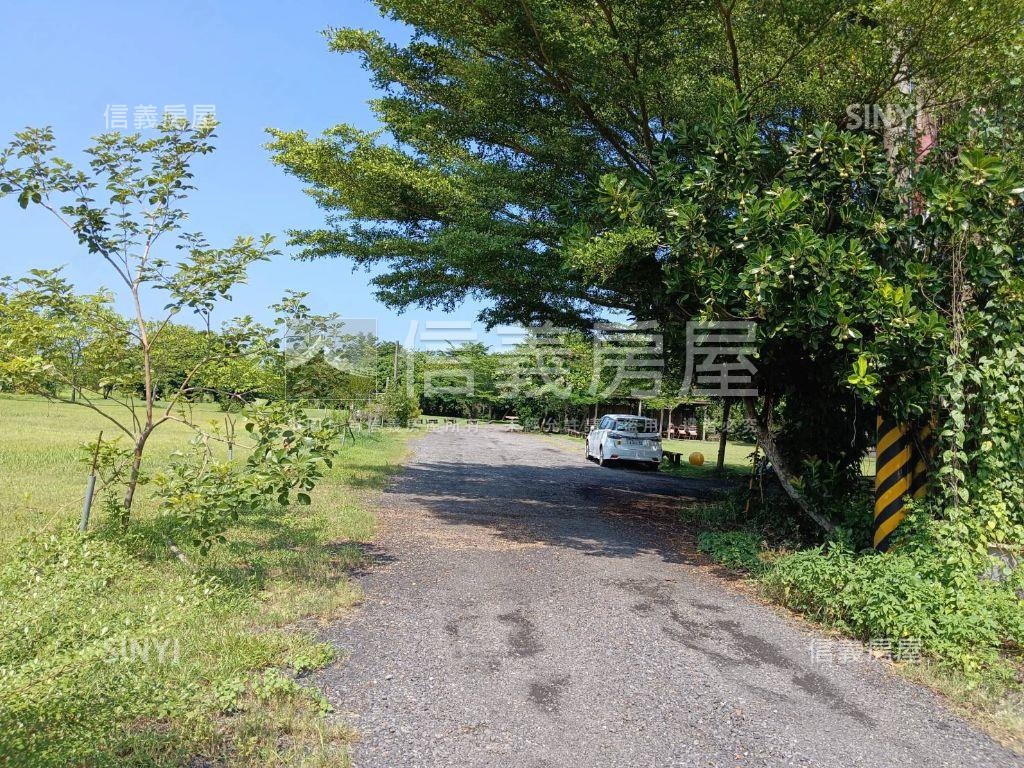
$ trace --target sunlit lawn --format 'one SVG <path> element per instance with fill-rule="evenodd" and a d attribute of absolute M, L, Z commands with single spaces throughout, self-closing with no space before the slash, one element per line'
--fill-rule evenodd
<path fill-rule="evenodd" d="M 100 430 L 104 430 L 104 440 L 116 438 L 116 428 L 101 416 L 84 407 L 49 402 L 41 399 L 2 397 L 0 401 L 0 543 L 0 552 L 26 533 L 52 526 L 72 524 L 79 516 L 89 468 L 80 459 L 83 454 L 79 446 L 96 439 Z M 147 467 L 154 470 L 165 464 L 172 450 L 186 447 L 192 433 L 186 426 L 168 422 L 156 431 L 147 450 Z M 201 418 L 223 418 L 212 405 L 197 410 Z M 128 413 L 112 403 L 103 408 L 119 416 Z M 147 506 L 143 497 L 139 512 L 145 512 Z M 128 445 L 126 438 L 121 438 L 123 444 Z"/>
<path fill-rule="evenodd" d="M 662 471 L 683 477 L 710 478 L 716 477 L 716 471 L 719 441 L 683 440 L 668 439 L 663 441 L 663 449 L 683 454 L 679 466 L 663 462 Z M 750 474 L 754 445 L 727 441 L 724 465 L 724 476 L 729 477 L 742 477 Z M 689 463 L 689 457 L 696 452 L 704 456 L 704 463 L 699 465 Z"/>
<path fill-rule="evenodd" d="M 57 525 L 70 525 L 78 522 L 88 474 L 82 445 L 95 439 L 102 429 L 104 441 L 118 439 L 118 429 L 100 415 L 84 407 L 52 402 L 32 397 L 0 396 L 0 553 L 25 534 Z M 347 444 L 343 458 L 320 488 L 309 511 L 314 516 L 351 499 L 349 488 L 378 488 L 386 478 L 386 467 L 393 466 L 403 452 L 385 432 L 362 433 L 355 446 Z M 195 432 L 178 422 L 168 422 L 156 429 L 147 446 L 145 469 L 150 476 L 167 465 L 172 452 L 185 449 Z M 226 414 L 211 403 L 193 406 L 191 416 L 197 424 L 223 424 Z M 144 487 L 135 514 L 145 517 L 153 511 Z M 120 418 L 128 412 L 111 402 L 100 406 Z M 96 504 L 94 523 L 101 523 L 101 512 Z M 371 534 L 362 523 L 360 529 L 367 538 Z M 122 444 L 130 445 L 126 437 L 119 437 Z M 240 447 L 235 456 L 245 455 Z"/>
<path fill-rule="evenodd" d="M 248 766 L 289 764 L 298 755 L 327 755 L 333 764 L 343 764 L 347 732 L 323 719 L 316 702 L 286 679 L 289 674 L 330 661 L 330 651 L 306 631 L 293 631 L 297 620 L 327 621 L 343 615 L 360 595 L 348 573 L 366 561 L 365 544 L 374 537 L 376 495 L 398 468 L 413 431 L 363 431 L 345 446 L 328 476 L 317 485 L 311 505 L 251 511 L 207 557 L 182 542 L 190 562 L 182 563 L 169 553 L 147 487 L 142 488 L 127 532 L 110 530 L 97 503 L 88 539 L 75 536 L 87 473 L 78 448 L 104 428 L 104 440 L 115 434 L 103 417 L 83 407 L 50 403 L 36 398 L 0 397 L 0 765 L 180 765 L 193 763 Z M 104 664 L 112 649 L 159 640 L 175 643 L 178 653 L 173 664 Z M 157 429 L 147 450 L 146 472 L 160 471 L 174 451 L 187 447 L 192 430 L 170 422 Z M 199 406 L 193 418 L 222 422 L 225 415 L 213 406 Z M 263 675 L 278 668 L 284 671 L 283 683 Z"/>

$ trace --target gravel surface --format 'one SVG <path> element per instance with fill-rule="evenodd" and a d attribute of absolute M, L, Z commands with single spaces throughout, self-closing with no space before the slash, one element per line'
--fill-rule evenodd
<path fill-rule="evenodd" d="M 374 550 L 378 564 L 363 578 L 367 601 L 349 620 L 330 628 L 326 636 L 342 650 L 343 660 L 315 676 L 339 716 L 359 731 L 353 757 L 357 768 L 512 766 L 561 768 L 699 766 L 1012 766 L 1024 761 L 967 725 L 927 691 L 896 678 L 882 662 L 851 651 L 848 643 L 827 638 L 734 589 L 693 553 L 692 545 L 666 520 L 681 499 L 700 498 L 706 486 L 649 472 L 602 468 L 583 460 L 582 439 L 574 453 L 546 438 L 482 427 L 478 431 L 434 432 L 417 441 L 415 456 L 381 501 L 382 535 Z"/>

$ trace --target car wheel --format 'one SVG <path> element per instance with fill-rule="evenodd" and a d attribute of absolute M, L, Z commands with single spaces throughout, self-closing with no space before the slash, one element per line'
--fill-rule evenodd
<path fill-rule="evenodd" d="M 589 440 L 585 438 L 584 443 L 585 455 L 585 459 L 589 461 L 591 459 L 591 455 L 589 449 Z"/>
<path fill-rule="evenodd" d="M 603 444 L 599 448 L 598 460 L 598 464 L 603 467 L 607 466 L 608 460 L 605 459 Z"/>

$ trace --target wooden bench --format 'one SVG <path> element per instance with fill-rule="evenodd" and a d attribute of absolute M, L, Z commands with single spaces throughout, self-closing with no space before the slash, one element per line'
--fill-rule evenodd
<path fill-rule="evenodd" d="M 663 450 L 663 460 L 667 460 L 669 464 L 677 466 L 680 465 L 682 457 L 682 453 L 668 450 Z"/>

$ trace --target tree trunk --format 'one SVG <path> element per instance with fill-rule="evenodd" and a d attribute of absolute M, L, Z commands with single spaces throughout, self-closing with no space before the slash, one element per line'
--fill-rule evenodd
<path fill-rule="evenodd" d="M 724 474 L 725 457 L 729 427 L 730 413 L 733 402 L 731 398 L 725 398 L 723 401 L 723 418 L 721 427 L 716 470 L 719 475 Z"/>
<path fill-rule="evenodd" d="M 789 497 L 801 510 L 824 530 L 829 533 L 833 532 L 835 527 L 829 520 L 814 510 L 803 496 L 792 483 L 792 476 L 778 450 L 772 435 L 757 413 L 755 397 L 745 397 L 744 402 L 745 410 L 748 417 L 754 425 L 758 434 L 758 440 L 764 450 L 766 456 L 774 467 L 781 485 Z"/>
<path fill-rule="evenodd" d="M 123 501 L 124 512 L 123 513 L 123 522 L 127 522 L 133 502 L 135 493 L 141 474 L 141 466 L 144 449 L 150 433 L 148 428 L 139 435 L 134 447 L 132 464 Z"/>

